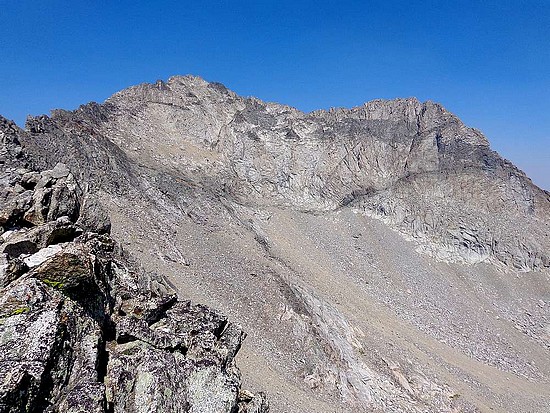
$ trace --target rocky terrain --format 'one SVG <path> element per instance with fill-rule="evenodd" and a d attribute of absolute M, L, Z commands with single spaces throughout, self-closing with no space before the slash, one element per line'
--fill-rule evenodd
<path fill-rule="evenodd" d="M 158 288 L 217 309 L 243 326 L 249 335 L 236 357 L 246 389 L 267 391 L 272 412 L 456 412 L 461 411 L 550 412 L 550 194 L 533 185 L 526 175 L 490 149 L 487 139 L 436 103 L 406 99 L 371 101 L 360 107 L 303 113 L 293 108 L 236 95 L 222 85 L 189 76 L 135 86 L 117 93 L 102 104 L 90 103 L 74 111 L 54 110 L 51 116 L 29 117 L 24 131 L 4 120 L 1 126 L 4 141 L 16 139 L 22 144 L 4 149 L 2 156 L 6 171 L 13 159 L 24 159 L 28 169 L 59 171 L 58 161 L 66 164 L 83 205 L 78 214 L 44 212 L 35 206 L 42 195 L 40 184 L 26 190 L 25 176 L 5 179 L 6 199 L 33 190 L 32 201 L 17 222 L 6 218 L 5 228 L 22 227 L 26 233 L 45 225 L 81 228 L 69 240 L 101 258 L 105 242 L 86 234 L 107 232 L 93 226 L 109 217 L 114 238 L 142 269 L 130 270 L 114 249 L 110 252 L 112 292 L 103 294 L 104 317 L 117 328 L 104 330 L 107 354 L 118 354 L 116 348 L 139 346 L 132 360 L 112 357 L 112 368 L 102 373 L 106 401 L 132 412 L 132 392 L 115 401 L 109 383 L 148 357 L 145 351 L 159 351 L 187 376 L 203 378 L 204 385 L 217 385 L 200 372 L 184 370 L 195 362 L 195 350 L 173 351 L 184 339 L 176 327 L 182 319 L 217 320 L 218 312 L 176 303 L 159 319 L 118 313 L 119 292 L 129 273 L 147 274 L 139 290 L 146 295 Z M 238 401 L 238 382 L 232 361 L 241 333 L 201 320 L 213 343 L 203 356 L 215 360 L 213 377 L 232 379 L 235 384 L 215 394 L 249 409 L 264 409 L 264 396 L 260 393 L 247 404 Z M 170 390 L 174 401 L 200 386 L 198 380 Z M 171 383 L 170 372 L 154 370 L 147 383 Z M 35 270 L 24 268 L 12 283 L 40 279 Z M 41 251 L 52 246 L 40 238 L 35 249 L 20 254 L 51 254 Z M 150 411 L 161 411 L 154 402 L 173 399 L 164 393 L 152 397 Z M 44 216 L 44 224 L 33 223 L 34 216 Z M 189 364 L 175 359 L 181 353 Z M 100 292 L 103 282 L 93 278 Z"/>
<path fill-rule="evenodd" d="M 2 227 L 0 284 L 0 412 L 255 412 L 268 412 L 268 404 L 263 393 L 256 395 L 241 389 L 241 378 L 234 359 L 245 336 L 241 328 L 210 308 L 181 299 L 168 281 L 162 276 L 145 272 L 109 237 L 110 218 L 93 197 L 82 190 L 64 164 L 58 163 L 53 169 L 40 172 L 25 169 L 16 137 L 18 128 L 2 119 L 3 158 L 0 221 Z"/>

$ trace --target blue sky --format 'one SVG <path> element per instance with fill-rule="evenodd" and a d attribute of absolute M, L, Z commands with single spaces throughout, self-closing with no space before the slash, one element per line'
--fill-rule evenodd
<path fill-rule="evenodd" d="M 23 125 L 26 115 L 48 113 L 51 108 L 72 108 L 89 101 L 102 101 L 116 91 L 137 83 L 150 82 L 177 74 L 197 74 L 208 80 L 221 82 L 238 93 L 295 106 L 305 111 L 334 106 L 355 106 L 372 99 L 416 96 L 419 100 L 437 100 L 468 124 L 483 131 L 491 142 L 493 148 L 527 172 L 539 186 L 550 190 L 550 0 L 483 1 L 286 1 L 55 1 L 0 0 L 0 113 Z"/>

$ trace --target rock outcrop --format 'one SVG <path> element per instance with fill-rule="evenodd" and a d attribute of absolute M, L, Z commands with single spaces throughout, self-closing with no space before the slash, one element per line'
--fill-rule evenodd
<path fill-rule="evenodd" d="M 26 169 L 16 138 L 17 126 L 2 120 L 3 163 L 1 167 L 2 195 L 1 213 L 0 324 L 0 412 L 229 412 L 268 412 L 268 402 L 263 392 L 255 395 L 241 389 L 241 378 L 234 359 L 246 335 L 241 328 L 216 311 L 180 298 L 168 281 L 161 276 L 145 272 L 109 237 L 110 224 L 107 213 L 93 196 L 82 190 L 67 167 L 60 162 L 52 169 L 39 172 Z"/>

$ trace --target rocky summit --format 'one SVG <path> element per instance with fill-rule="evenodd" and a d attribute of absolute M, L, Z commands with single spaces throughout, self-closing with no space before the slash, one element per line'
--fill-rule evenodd
<path fill-rule="evenodd" d="M 359 107 L 306 113 L 287 106 L 239 96 L 222 85 L 191 76 L 176 77 L 119 91 L 102 104 L 89 103 L 73 111 L 53 110 L 51 116 L 29 117 L 24 130 L 0 117 L 0 232 L 0 412 L 441 412 L 550 412 L 550 194 L 534 185 L 523 172 L 491 150 L 488 140 L 437 103 L 406 99 L 370 101 Z"/>

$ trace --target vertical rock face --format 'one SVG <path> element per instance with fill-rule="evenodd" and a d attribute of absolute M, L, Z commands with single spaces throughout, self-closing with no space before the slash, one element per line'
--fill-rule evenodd
<path fill-rule="evenodd" d="M 241 378 L 234 359 L 245 336 L 240 327 L 227 321 L 223 315 L 206 307 L 181 300 L 172 287 L 163 277 L 145 273 L 134 265 L 109 236 L 110 223 L 106 213 L 91 195 L 83 193 L 68 168 L 59 162 L 52 170 L 36 172 L 26 169 L 15 138 L 18 127 L 5 121 L 2 131 L 4 157 L 2 167 L 2 227 L 0 281 L 0 412 L 268 412 L 268 405 L 264 395 L 241 394 Z"/>
<path fill-rule="evenodd" d="M 190 75 L 133 87 L 115 94 L 103 104 L 89 103 L 74 111 L 54 110 L 51 116 L 29 118 L 24 132 L 4 119 L 1 123 L 3 173 L 0 218 L 3 229 L 2 284 L 7 289 L 26 287 L 44 311 L 44 319 L 37 316 L 30 304 L 11 309 L 9 335 L 24 317 L 28 325 L 49 325 L 39 340 L 48 346 L 22 347 L 15 359 L 38 360 L 33 372 L 27 364 L 5 379 L 7 406 L 32 403 L 33 409 L 79 409 L 117 411 L 266 411 L 266 396 L 241 390 L 236 356 L 247 388 L 269 391 L 272 410 L 286 412 L 396 412 L 545 411 L 548 405 L 550 322 L 550 198 L 520 171 L 491 150 L 485 137 L 437 104 L 414 99 L 376 100 L 355 108 L 303 113 L 287 106 L 240 97 L 223 86 Z M 239 353 L 243 332 L 214 310 L 176 298 L 176 294 L 218 308 L 243 324 L 250 336 Z M 130 263 L 106 234 L 109 230 L 142 268 Z M 19 169 L 23 163 L 42 173 Z M 36 347 L 48 354 L 34 357 Z"/>

